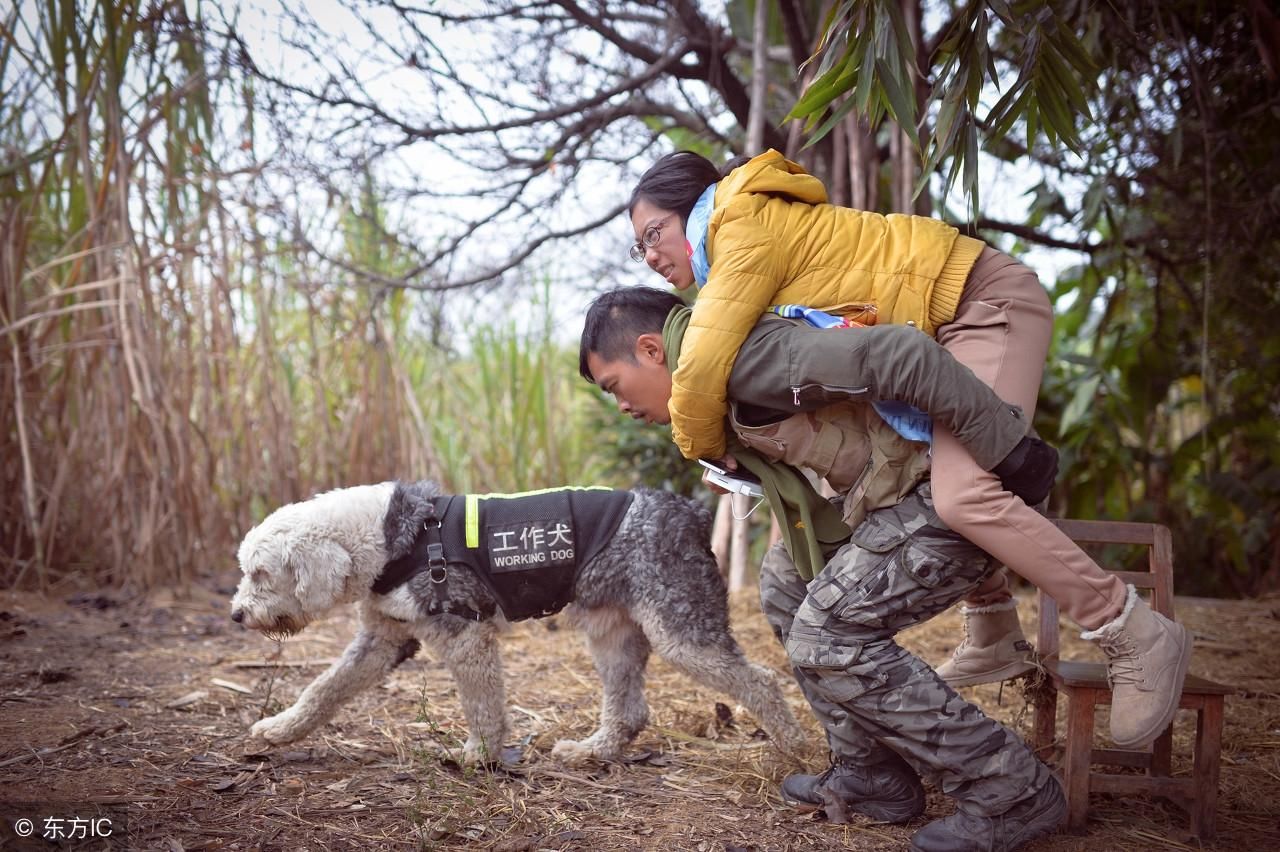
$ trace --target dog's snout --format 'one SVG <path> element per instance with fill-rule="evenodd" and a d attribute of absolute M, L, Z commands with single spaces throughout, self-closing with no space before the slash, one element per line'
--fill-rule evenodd
<path fill-rule="evenodd" d="M 231 614 L 231 618 L 234 622 L 239 623 L 243 623 L 244 613 L 242 609 L 237 608 L 233 610 Z"/>

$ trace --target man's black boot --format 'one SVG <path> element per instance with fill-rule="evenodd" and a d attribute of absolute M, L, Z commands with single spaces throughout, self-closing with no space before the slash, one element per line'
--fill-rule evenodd
<path fill-rule="evenodd" d="M 1010 852 L 1033 840 L 1055 832 L 1066 815 L 1067 807 L 1059 782 L 1051 776 L 1047 784 L 1035 794 L 1015 804 L 1003 813 L 990 817 L 971 815 L 959 810 L 948 817 L 928 823 L 912 837 L 911 852 Z"/>
<path fill-rule="evenodd" d="M 888 760 L 869 766 L 857 765 L 842 758 L 834 762 L 831 767 L 820 775 L 792 775 L 783 780 L 781 791 L 783 800 L 794 807 L 808 810 L 825 809 L 831 822 L 846 822 L 844 812 L 855 812 L 884 823 L 905 823 L 924 811 L 924 793 L 918 774 L 901 758 L 895 755 Z"/>
<path fill-rule="evenodd" d="M 1022 499 L 1028 506 L 1035 507 L 1047 497 L 1057 477 L 1059 455 L 1057 449 L 1034 436 L 1024 436 L 1019 443 L 991 472 L 999 477 L 1004 488 Z"/>

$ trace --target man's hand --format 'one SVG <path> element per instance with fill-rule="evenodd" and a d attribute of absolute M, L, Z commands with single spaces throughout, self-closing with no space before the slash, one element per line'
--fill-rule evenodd
<path fill-rule="evenodd" d="M 738 464 L 735 458 L 731 454 L 727 454 L 718 459 L 708 459 L 708 461 L 720 467 L 729 472 L 735 472 L 738 468 Z M 714 493 L 721 494 L 727 494 L 731 493 L 726 489 L 708 479 L 710 471 L 704 469 L 704 473 L 702 479 L 702 483 L 710 490 Z"/>

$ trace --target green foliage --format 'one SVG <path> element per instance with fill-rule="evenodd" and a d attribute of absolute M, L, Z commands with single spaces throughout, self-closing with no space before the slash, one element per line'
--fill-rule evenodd
<path fill-rule="evenodd" d="M 595 389 L 588 415 L 588 429 L 596 435 L 605 468 L 612 480 L 626 487 L 644 485 L 709 500 L 709 492 L 701 483 L 701 467 L 684 459 L 671 439 L 669 427 L 644 424 L 622 414 L 608 395 Z"/>
<path fill-rule="evenodd" d="M 576 375 L 577 350 L 554 341 L 549 323 L 539 333 L 522 333 L 509 324 L 474 329 L 466 343 L 464 355 L 453 357 L 410 340 L 403 341 L 402 360 L 408 360 L 413 387 L 418 389 L 434 447 L 442 460 L 444 480 L 457 491 L 508 492 L 570 484 L 608 484 L 601 470 L 603 453 L 592 430 L 592 389 Z"/>
<path fill-rule="evenodd" d="M 976 219 L 980 208 L 977 171 L 980 130 L 989 144 L 997 144 L 1022 121 L 1029 148 L 1042 133 L 1049 143 L 1079 152 L 1083 147 L 1077 124 L 1091 120 L 1089 102 L 1097 75 L 1095 64 L 1078 35 L 1060 19 L 1052 4 L 979 0 L 964 5 L 949 23 L 933 56 L 928 57 L 928 84 L 920 76 L 924 63 L 898 0 L 845 0 L 833 6 L 825 23 L 822 44 L 810 61 L 819 60 L 817 75 L 787 117 L 804 121 L 811 146 L 855 110 L 875 127 L 887 113 L 904 129 L 923 156 L 923 173 L 916 190 L 917 196 L 944 162 L 951 161 L 945 184 L 948 190 L 959 180 Z M 1003 94 L 982 118 L 977 117 L 980 95 L 991 85 Z M 937 114 L 932 132 L 923 118 L 931 112 Z M 1006 49 L 1000 53 L 995 49 L 997 32 Z"/>
<path fill-rule="evenodd" d="M 1066 513 L 1086 516 L 1147 518 L 1168 524 L 1174 530 L 1179 589 L 1193 594 L 1251 594 L 1280 585 L 1280 406 L 1275 388 L 1280 384 L 1280 250 L 1274 238 L 1280 219 L 1274 188 L 1280 181 L 1274 141 L 1280 133 L 1280 90 L 1258 54 L 1268 31 L 1235 2 L 1151 2 L 1092 9 L 1073 20 L 1080 33 L 1108 33 L 1096 41 L 1105 71 L 1095 112 L 1107 120 L 1089 131 L 1085 175 L 1050 151 L 1041 155 L 1086 187 L 1079 203 L 1069 210 L 1054 186 L 1043 186 L 1034 214 L 1049 222 L 1069 220 L 1099 240 L 1090 262 L 1059 279 L 1057 335 L 1044 395 L 1044 427 L 1061 437 L 1068 454 L 1062 490 Z"/>
<path fill-rule="evenodd" d="M 650 117 L 642 117 L 642 122 L 651 130 L 667 139 L 670 143 L 671 149 L 694 152 L 716 163 L 724 162 L 733 154 L 725 143 L 720 141 L 709 139 L 703 134 L 678 125 L 666 118 Z"/>

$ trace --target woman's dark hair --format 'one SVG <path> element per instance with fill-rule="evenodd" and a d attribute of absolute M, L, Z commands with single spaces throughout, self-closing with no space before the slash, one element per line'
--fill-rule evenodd
<path fill-rule="evenodd" d="M 580 344 L 579 370 L 583 378 L 594 384 L 595 380 L 587 364 L 588 356 L 592 353 L 609 362 L 625 359 L 634 360 L 636 340 L 644 333 L 661 333 L 672 309 L 684 304 L 681 298 L 670 292 L 646 286 L 632 286 L 606 292 L 597 297 L 590 305 L 587 312 Z"/>
<path fill-rule="evenodd" d="M 709 159 L 690 151 L 679 151 L 664 156 L 652 165 L 642 176 L 632 192 L 627 209 L 629 215 L 639 201 L 644 200 L 662 209 L 673 211 L 679 215 L 682 229 L 687 223 L 688 217 L 699 197 L 706 188 L 726 176 L 729 172 L 747 162 L 750 158 L 743 156 L 732 159 L 722 168 L 717 168 Z"/>

